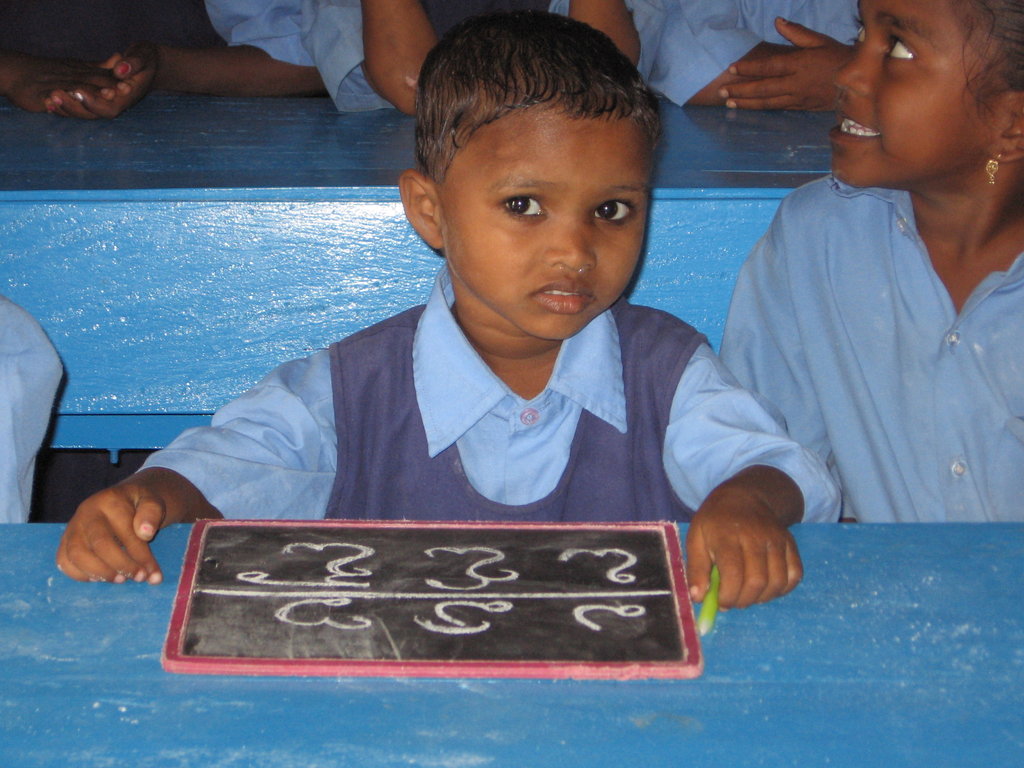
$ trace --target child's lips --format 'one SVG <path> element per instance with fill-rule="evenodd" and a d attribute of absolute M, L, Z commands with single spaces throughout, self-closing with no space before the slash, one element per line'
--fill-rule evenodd
<path fill-rule="evenodd" d="M 544 286 L 534 294 L 537 301 L 550 311 L 559 314 L 576 314 L 584 310 L 594 299 L 592 292 L 587 286 L 576 281 L 567 281 L 563 280 L 554 282 Z"/>

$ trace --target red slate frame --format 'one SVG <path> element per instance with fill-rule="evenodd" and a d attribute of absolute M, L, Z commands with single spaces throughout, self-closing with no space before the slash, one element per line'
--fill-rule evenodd
<path fill-rule="evenodd" d="M 189 539 L 162 657 L 162 665 L 168 672 L 183 673 L 245 675 L 418 677 L 573 679 L 683 679 L 699 677 L 703 670 L 703 657 L 684 571 L 678 529 L 672 522 L 579 523 L 412 522 L 400 521 L 305 521 L 203 520 L 195 523 Z M 292 527 L 317 527 L 321 526 L 382 528 L 405 527 L 437 528 L 448 527 L 493 529 L 532 528 L 603 530 L 627 529 L 660 531 L 666 552 L 683 654 L 681 658 L 666 662 L 493 661 L 383 660 L 326 658 L 320 659 L 285 659 L 197 656 L 181 652 L 191 606 L 191 600 L 206 532 L 212 526 L 231 526 Z"/>

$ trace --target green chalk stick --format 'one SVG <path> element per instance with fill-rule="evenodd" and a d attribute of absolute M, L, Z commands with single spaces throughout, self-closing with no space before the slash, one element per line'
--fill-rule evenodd
<path fill-rule="evenodd" d="M 697 622 L 698 631 L 702 637 L 711 632 L 714 626 L 719 606 L 718 598 L 719 594 L 720 576 L 717 565 L 713 565 L 710 577 L 710 586 L 701 605 Z"/>

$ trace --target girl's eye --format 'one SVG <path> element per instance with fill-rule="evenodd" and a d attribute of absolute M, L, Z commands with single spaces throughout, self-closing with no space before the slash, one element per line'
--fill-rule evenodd
<path fill-rule="evenodd" d="M 630 206 L 622 201 L 612 201 L 604 202 L 595 209 L 595 217 L 610 221 L 617 221 L 623 219 L 628 216 L 631 210 Z"/>
<path fill-rule="evenodd" d="M 889 52 L 889 57 L 897 59 L 903 59 L 907 60 L 914 59 L 914 54 L 907 48 L 903 42 L 898 39 L 894 39 Z"/>
<path fill-rule="evenodd" d="M 857 33 L 855 37 L 855 42 L 859 43 L 863 43 L 865 39 L 865 30 L 862 24 L 858 29 Z"/>
<path fill-rule="evenodd" d="M 527 197 L 513 197 L 504 202 L 508 211 L 516 215 L 531 216 L 536 216 L 541 214 L 541 208 L 539 204 L 535 199 Z"/>

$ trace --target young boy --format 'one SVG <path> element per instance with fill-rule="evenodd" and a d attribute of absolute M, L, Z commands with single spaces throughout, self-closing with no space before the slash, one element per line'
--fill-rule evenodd
<path fill-rule="evenodd" d="M 67 527 L 56 561 L 74 579 L 160 581 L 161 575 L 147 544 L 164 525 L 214 516 L 541 520 L 692 520 L 686 541 L 693 598 L 703 598 L 713 561 L 720 565 L 722 605 L 744 606 L 789 592 L 803 575 L 789 523 L 837 518 L 838 495 L 823 464 L 788 438 L 749 393 L 736 386 L 697 332 L 674 317 L 619 300 L 634 273 L 644 238 L 653 150 L 660 128 L 656 101 L 634 68 L 606 36 L 579 22 L 546 13 L 525 12 L 472 18 L 454 28 L 427 57 L 421 74 L 417 108 L 417 169 L 404 172 L 399 185 L 407 216 L 419 234 L 446 259 L 429 301 L 302 360 L 288 363 L 215 415 L 211 427 L 187 431 L 131 478 L 84 501 Z"/>

